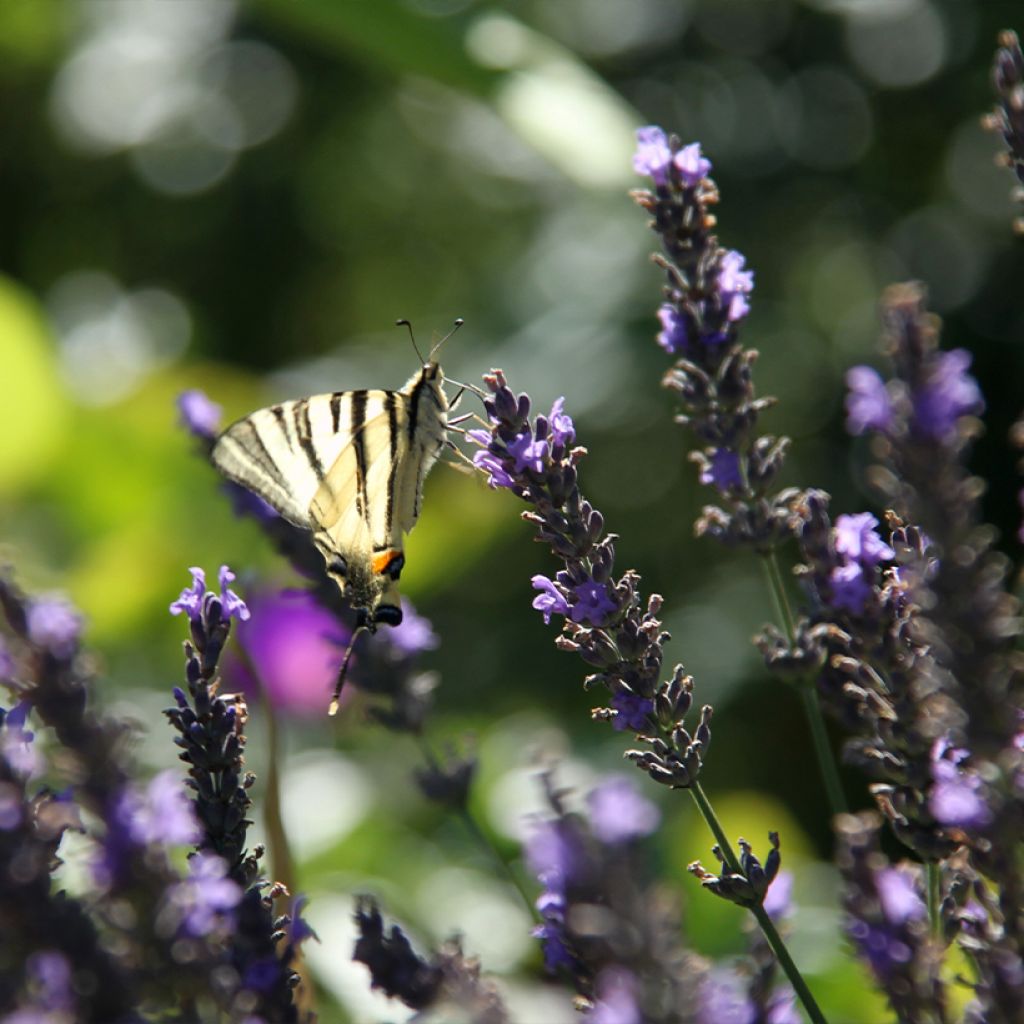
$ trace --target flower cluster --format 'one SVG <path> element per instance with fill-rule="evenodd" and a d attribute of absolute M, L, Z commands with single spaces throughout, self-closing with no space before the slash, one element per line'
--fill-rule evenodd
<path fill-rule="evenodd" d="M 536 905 L 541 921 L 534 933 L 541 941 L 547 970 L 566 972 L 587 1009 L 587 1021 L 677 1022 L 690 1019 L 698 974 L 696 962 L 669 937 L 679 928 L 673 911 L 659 905 L 654 891 L 645 889 L 637 841 L 655 830 L 661 818 L 656 808 L 621 775 L 605 779 L 590 793 L 586 815 L 569 812 L 550 775 L 542 777 L 552 816 L 534 821 L 525 846 L 527 864 L 543 888 Z"/>
<path fill-rule="evenodd" d="M 586 687 L 603 686 L 609 693 L 611 706 L 595 709 L 594 718 L 611 721 L 615 728 L 633 730 L 650 749 L 629 752 L 629 756 L 656 781 L 672 787 L 686 787 L 696 781 L 710 738 L 711 706 L 703 707 L 699 726 L 692 736 L 682 723 L 692 704 L 692 681 L 678 665 L 669 681 L 659 683 L 666 635 L 658 618 L 662 600 L 657 594 L 642 602 L 639 575 L 629 570 L 616 580 L 614 573 L 615 536 L 605 533 L 604 517 L 583 498 L 578 487 L 577 465 L 586 453 L 583 447 L 568 447 L 575 439 L 575 427 L 558 399 L 548 417 L 539 414 L 531 424 L 529 396 L 512 392 L 500 370 L 483 377 L 491 394 L 484 400 L 491 428 L 469 434 L 482 449 L 474 455 L 475 464 L 488 474 L 490 485 L 509 489 L 531 507 L 522 517 L 537 528 L 537 535 L 565 565 L 553 580 L 535 575 L 532 586 L 540 592 L 534 603 L 547 624 L 553 615 L 564 616 L 558 648 L 578 654 L 586 664 L 598 670 L 586 679 Z M 532 452 L 530 461 L 521 458 L 524 451 Z"/>
<path fill-rule="evenodd" d="M 1003 157 L 1005 164 L 1013 170 L 1019 183 L 1024 186 L 1024 55 L 1017 34 L 1009 29 L 1001 33 L 992 71 L 993 82 L 997 96 L 997 106 L 985 122 L 988 129 L 999 132 L 1008 150 Z M 1024 233 L 1024 216 L 1015 222 L 1015 228 L 1020 233 Z M 1024 201 L 1024 188 L 1017 188 L 1017 198 Z"/>
<path fill-rule="evenodd" d="M 796 492 L 768 493 L 784 463 L 787 439 L 756 435 L 758 417 L 773 401 L 756 396 L 752 371 L 757 352 L 740 347 L 737 327 L 750 311 L 753 276 L 740 252 L 722 249 L 711 231 L 715 220 L 709 209 L 719 201 L 717 188 L 707 176 L 712 167 L 696 142 L 686 146 L 654 125 L 638 130 L 634 169 L 653 178 L 654 189 L 633 192 L 635 201 L 652 215 L 650 226 L 660 238 L 663 251 L 656 259 L 666 272 L 665 300 L 656 313 L 662 327 L 656 342 L 677 360 L 663 379 L 682 405 L 675 420 L 690 427 L 702 447 L 691 455 L 697 465 L 700 482 L 715 489 L 728 507 L 706 506 L 697 524 L 697 533 L 710 535 L 725 543 L 750 545 L 762 552 L 773 548 L 790 533 L 790 505 Z"/>
<path fill-rule="evenodd" d="M 948 1020 L 948 998 L 940 972 L 943 951 L 930 935 L 923 893 L 920 866 L 907 863 L 892 867 L 880 851 L 877 839 L 881 823 L 876 814 L 842 815 L 836 823 L 839 841 L 838 863 L 845 885 L 843 900 L 847 934 L 901 1020 L 942 1022 Z"/>

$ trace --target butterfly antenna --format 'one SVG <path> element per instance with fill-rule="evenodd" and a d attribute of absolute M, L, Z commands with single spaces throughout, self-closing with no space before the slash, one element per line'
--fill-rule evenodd
<path fill-rule="evenodd" d="M 421 364 L 426 364 L 426 360 L 424 360 L 420 352 L 416 343 L 411 323 L 408 319 L 402 318 L 396 320 L 396 326 L 403 326 L 407 328 L 413 348 L 421 362 Z"/>
<path fill-rule="evenodd" d="M 329 716 L 334 717 L 338 711 L 340 696 L 346 676 L 349 663 L 351 659 L 356 642 L 362 633 L 370 631 L 368 626 L 360 625 L 355 628 L 343 658 L 328 710 Z"/>
<path fill-rule="evenodd" d="M 456 318 L 450 331 L 433 346 L 430 351 L 430 359 L 433 360 L 436 353 L 441 347 L 464 323 L 464 318 Z"/>

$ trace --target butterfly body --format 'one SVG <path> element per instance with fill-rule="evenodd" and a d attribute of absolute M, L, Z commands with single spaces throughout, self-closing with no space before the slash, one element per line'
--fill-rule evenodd
<path fill-rule="evenodd" d="M 444 376 L 439 364 L 430 360 L 398 391 L 364 390 L 336 392 L 283 403 L 259 410 L 228 427 L 215 442 L 210 458 L 223 475 L 256 493 L 288 521 L 311 532 L 313 541 L 325 559 L 327 573 L 338 583 L 363 625 L 372 630 L 380 623 L 396 626 L 402 619 L 397 586 L 404 562 L 403 539 L 419 517 L 424 479 L 446 443 L 449 404 L 442 388 Z"/>

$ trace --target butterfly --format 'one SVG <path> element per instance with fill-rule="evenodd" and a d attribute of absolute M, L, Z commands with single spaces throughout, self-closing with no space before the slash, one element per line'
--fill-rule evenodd
<path fill-rule="evenodd" d="M 401 389 L 339 391 L 273 405 L 255 412 L 229 426 L 214 442 L 210 459 L 223 476 L 251 490 L 293 525 L 311 532 L 312 541 L 325 559 L 326 571 L 358 614 L 354 638 L 362 631 L 374 632 L 379 624 L 397 626 L 402 620 L 398 584 L 404 564 L 403 537 L 414 527 L 420 512 L 424 480 L 447 443 L 449 401 L 443 389 L 444 373 L 434 357 L 445 336 Z M 334 715 L 352 647 L 351 643 L 342 664 L 329 713 Z"/>

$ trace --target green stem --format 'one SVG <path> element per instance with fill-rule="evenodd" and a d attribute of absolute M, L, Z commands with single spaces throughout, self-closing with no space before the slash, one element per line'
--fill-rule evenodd
<path fill-rule="evenodd" d="M 929 923 L 932 936 L 939 941 L 942 937 L 942 923 L 940 915 L 941 889 L 941 874 L 939 864 L 934 861 L 926 861 L 927 896 L 927 906 Z"/>
<path fill-rule="evenodd" d="M 754 915 L 767 941 L 813 1024 L 827 1024 L 827 1021 L 768 914 L 760 904 L 749 908 Z M 688 789 L 714 836 L 729 871 L 742 875 L 742 867 L 699 782 L 694 782 Z"/>
<path fill-rule="evenodd" d="M 813 1024 L 827 1024 L 827 1020 L 798 969 L 769 915 L 760 904 L 751 908 L 766 939 Z"/>
<path fill-rule="evenodd" d="M 504 858 L 467 808 L 459 808 L 459 817 L 476 843 L 493 861 L 501 873 L 505 875 L 519 895 L 528 913 L 535 921 L 540 922 L 540 917 L 522 882 L 508 861 Z M 417 739 L 424 757 L 432 768 L 438 768 L 438 762 L 425 738 L 421 734 Z"/>
<path fill-rule="evenodd" d="M 848 809 L 837 765 L 828 736 L 823 713 L 813 686 L 813 680 L 809 678 L 801 681 L 799 687 L 820 773 L 823 780 L 832 815 L 847 813 Z M 784 626 L 791 646 L 796 644 L 796 625 L 774 549 L 763 555 L 763 559 L 777 612 Z"/>

